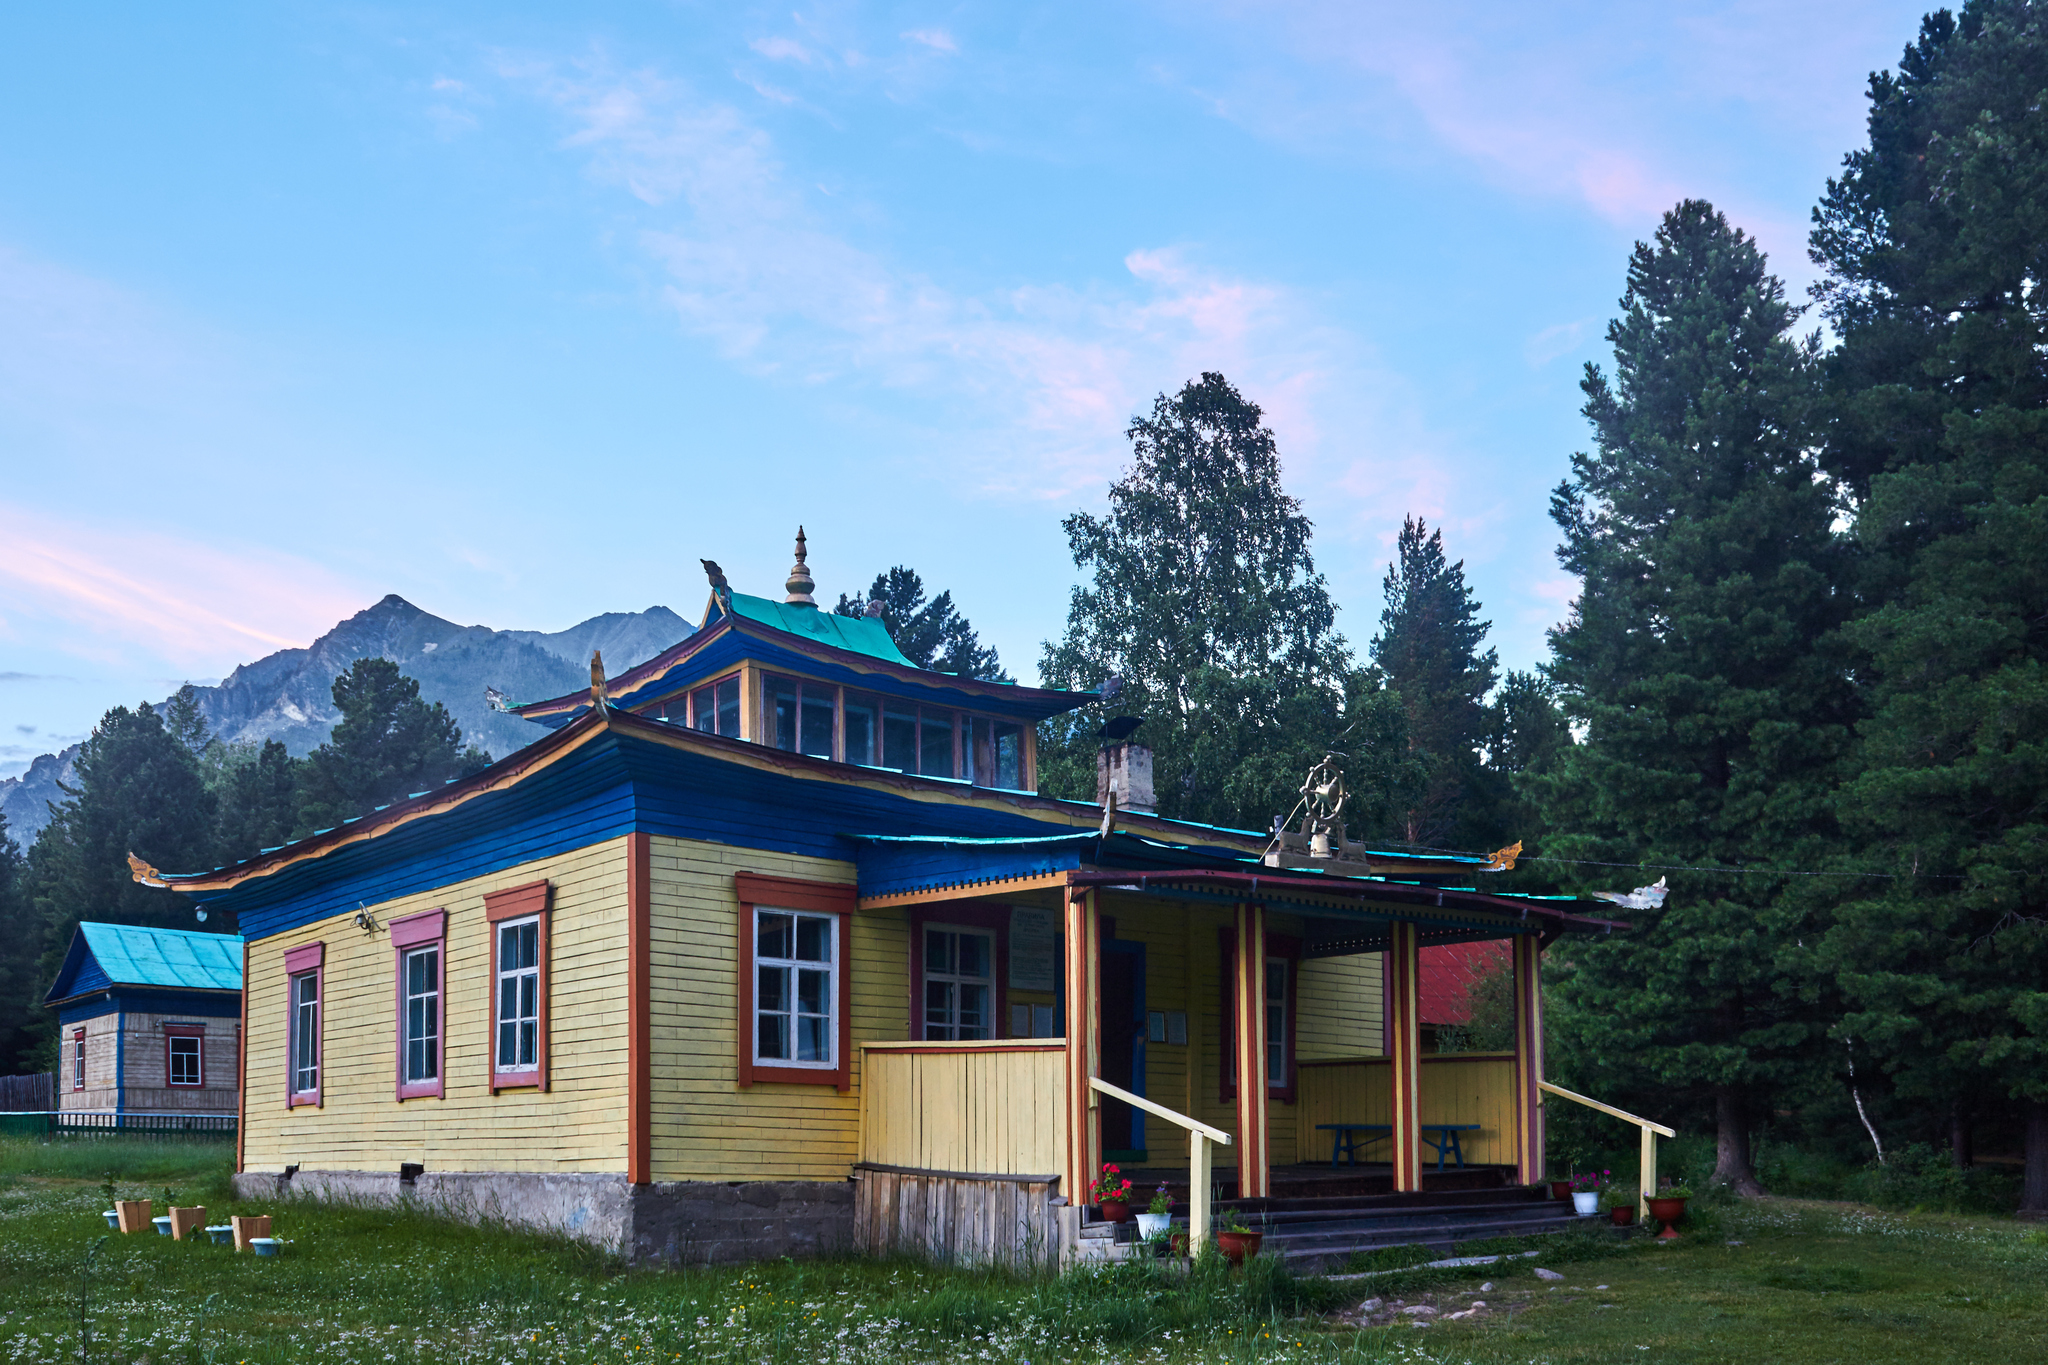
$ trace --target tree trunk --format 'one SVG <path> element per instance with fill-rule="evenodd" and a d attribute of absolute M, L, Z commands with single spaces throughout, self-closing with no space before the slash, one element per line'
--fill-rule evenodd
<path fill-rule="evenodd" d="M 2026 1108 L 2024 1187 L 2020 1212 L 2021 1216 L 2037 1219 L 2048 1219 L 2048 1102 L 2030 1102 Z"/>
<path fill-rule="evenodd" d="M 1953 1164 L 1960 1169 L 1967 1169 L 1974 1164 L 1972 1130 L 1970 1121 L 1959 1105 L 1951 1109 L 1951 1152 Z"/>
<path fill-rule="evenodd" d="M 1746 1097 L 1738 1086 L 1715 1087 L 1717 1134 L 1717 1163 L 1711 1179 L 1718 1184 L 1725 1184 L 1745 1197 L 1764 1194 L 1751 1164 Z"/>

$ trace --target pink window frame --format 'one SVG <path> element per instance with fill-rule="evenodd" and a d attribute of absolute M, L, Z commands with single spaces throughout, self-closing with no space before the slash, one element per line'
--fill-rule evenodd
<path fill-rule="evenodd" d="M 447 987 L 446 910 L 439 908 L 390 921 L 389 932 L 394 952 L 395 1018 L 394 1090 L 396 1100 L 444 1097 L 447 1037 Z M 439 1016 L 438 1052 L 435 1077 L 430 1081 L 406 1081 L 406 958 L 409 953 L 428 946 L 437 948 Z"/>
<path fill-rule="evenodd" d="M 82 1090 L 86 1088 L 84 1057 L 85 1051 L 86 1030 L 82 1028 L 73 1030 L 73 1090 Z"/>
<path fill-rule="evenodd" d="M 165 1037 L 165 1083 L 167 1088 L 174 1087 L 185 1089 L 203 1089 L 205 1085 L 205 1068 L 204 1027 L 195 1025 L 165 1024 L 163 1028 Z M 172 1064 L 172 1040 L 177 1038 L 191 1038 L 198 1041 L 199 1079 L 195 1082 L 181 1082 L 174 1079 L 174 1070 Z"/>
<path fill-rule="evenodd" d="M 308 1106 L 323 1107 L 325 1073 L 324 1060 L 324 1030 L 327 1000 L 324 983 L 324 942 L 316 942 L 288 950 L 285 959 L 288 986 L 286 1004 L 287 1109 Z M 312 1090 L 298 1091 L 293 1088 L 296 1078 L 296 979 L 308 975 L 314 976 L 316 999 L 314 1061 L 317 1080 Z"/>
<path fill-rule="evenodd" d="M 489 946 L 486 1018 L 486 1063 L 491 1095 L 507 1090 L 534 1090 L 545 1093 L 549 1087 L 551 884 L 543 880 L 485 894 Z M 527 1071 L 500 1071 L 497 1064 L 497 1043 L 499 996 L 498 933 L 503 922 L 537 918 L 537 1030 L 536 1067 Z"/>

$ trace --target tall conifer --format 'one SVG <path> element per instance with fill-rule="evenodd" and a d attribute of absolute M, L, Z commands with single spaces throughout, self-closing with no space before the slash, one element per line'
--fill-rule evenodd
<path fill-rule="evenodd" d="M 1854 496 L 1863 611 L 1849 633 L 1872 697 L 1842 809 L 1863 863 L 1898 875 L 1855 884 L 1828 942 L 1853 1010 L 1842 1028 L 1882 1059 L 1902 1094 L 1933 1116 L 1952 1119 L 1965 1160 L 1969 1120 L 2017 1104 L 2027 1113 L 2026 1207 L 2048 1214 L 2048 284 L 2048 13 L 2028 0 L 1974 0 L 1957 15 L 1931 14 L 1895 72 L 1872 77 L 1867 147 L 1852 154 L 1815 214 L 1813 257 L 1830 272 L 1821 299 L 1843 342 L 1828 366 L 1832 405 L 1825 460 Z"/>
<path fill-rule="evenodd" d="M 1544 785 L 1554 822 L 1570 834 L 1551 841 L 1553 855 L 1610 862 L 1767 869 L 1817 859 L 1828 851 L 1830 770 L 1844 739 L 1845 682 L 1815 647 L 1837 624 L 1831 503 L 1808 445 L 1813 345 L 1791 337 L 1795 314 L 1754 243 L 1705 202 L 1685 201 L 1632 256 L 1621 314 L 1607 329 L 1615 354 L 1614 381 L 1590 365 L 1582 386 L 1596 442 L 1553 496 L 1553 515 L 1565 534 L 1559 559 L 1584 582 L 1569 622 L 1553 632 L 1550 674 L 1586 742 L 1564 748 Z M 1718 1132 L 1717 1178 L 1751 1190 L 1750 1117 L 1812 1042 L 1816 1028 L 1797 999 L 1796 945 L 1811 928 L 1776 876 L 1672 871 L 1663 908 L 1626 911 L 1634 931 L 1567 948 L 1557 980 L 1566 1062 L 1586 1084 L 1653 1097 L 1667 1111 L 1675 1096 L 1712 1100 Z M 1609 888 L 1627 869 L 1592 880 Z"/>

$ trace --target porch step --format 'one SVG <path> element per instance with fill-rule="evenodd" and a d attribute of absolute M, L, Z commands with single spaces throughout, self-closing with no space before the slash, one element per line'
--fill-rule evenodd
<path fill-rule="evenodd" d="M 1236 1210 L 1245 1223 L 1266 1233 L 1263 1249 L 1281 1254 L 1297 1269 L 1309 1271 L 1341 1269 L 1353 1253 L 1403 1245 L 1419 1245 L 1448 1253 L 1456 1244 L 1491 1238 L 1542 1235 L 1564 1231 L 1580 1222 L 1569 1202 L 1546 1199 L 1540 1186 L 1495 1190 L 1408 1194 L 1352 1198 L 1317 1198 L 1227 1201 L 1222 1207 Z"/>

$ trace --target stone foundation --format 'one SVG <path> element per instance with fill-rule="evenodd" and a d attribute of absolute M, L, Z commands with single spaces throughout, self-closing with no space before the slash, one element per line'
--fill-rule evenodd
<path fill-rule="evenodd" d="M 398 1172 L 300 1170 L 292 1174 L 242 1173 L 233 1179 L 237 1197 L 250 1201 L 313 1199 L 362 1204 L 409 1204 L 470 1223 L 497 1222 L 534 1231 L 557 1233 L 625 1256 L 635 1263 L 683 1265 L 822 1255 L 849 1248 L 853 1241 L 853 1187 L 847 1182 L 666 1182 L 634 1187 L 623 1176 L 494 1172 L 415 1172 L 408 1181 Z"/>

